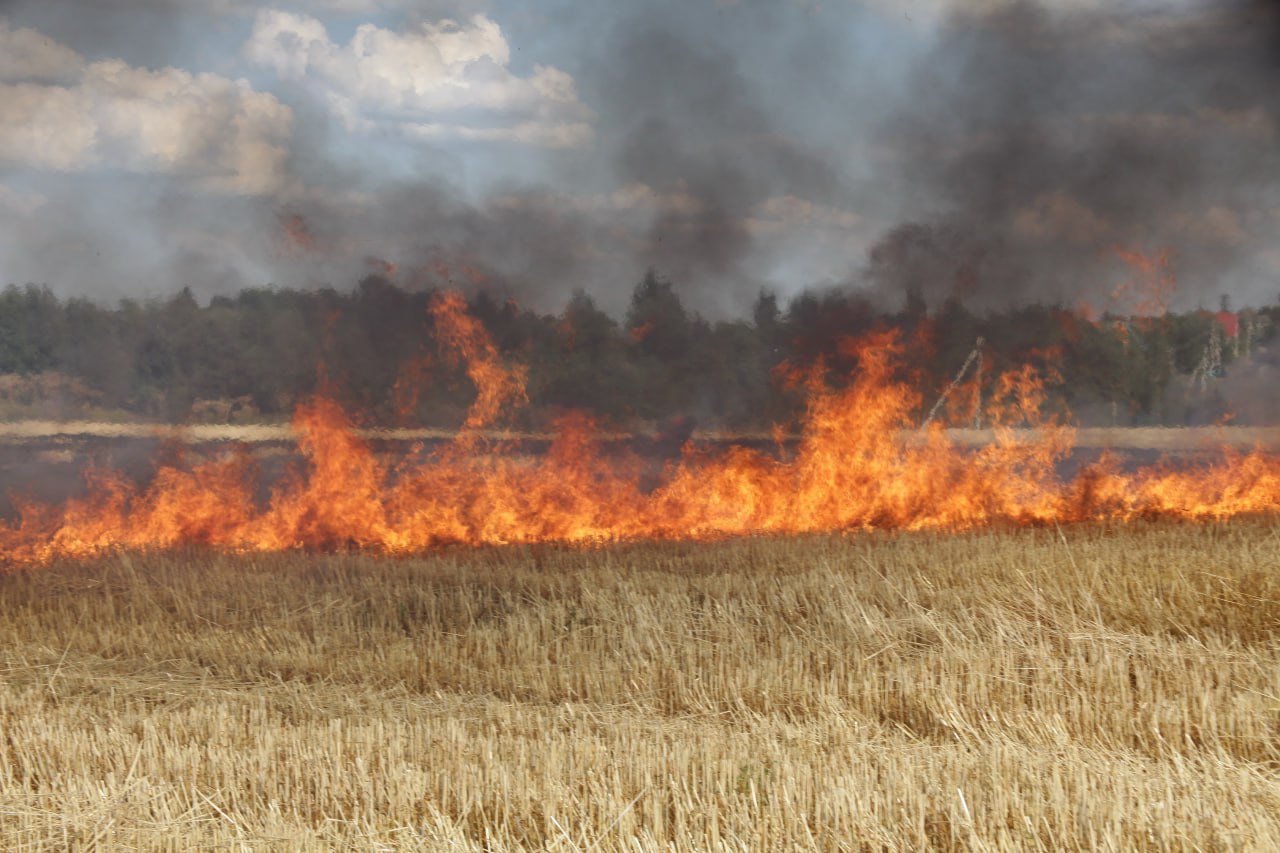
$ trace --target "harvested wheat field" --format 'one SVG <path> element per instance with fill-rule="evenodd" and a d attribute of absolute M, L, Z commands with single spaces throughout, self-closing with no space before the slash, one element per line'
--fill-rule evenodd
<path fill-rule="evenodd" d="M 0 728 L 0 835 L 10 849 L 534 850 L 1267 849 L 1280 837 L 1280 532 L 1270 523 L 1241 520 L 1226 523 L 742 540 L 719 543 L 458 550 L 416 559 L 291 554 L 240 556 L 203 552 L 107 556 L 0 576 Z"/>

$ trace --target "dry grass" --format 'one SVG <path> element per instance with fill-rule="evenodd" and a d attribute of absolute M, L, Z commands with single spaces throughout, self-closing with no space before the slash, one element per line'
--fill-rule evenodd
<path fill-rule="evenodd" d="M 1225 525 L 796 540 L 620 547 L 603 550 L 499 549 L 401 561 L 352 556 L 134 555 L 0 578 L 0 836 L 6 849 L 504 850 L 1267 849 L 1280 835 L 1280 533 L 1268 523 Z"/>
<path fill-rule="evenodd" d="M 1175 453 L 1186 452 L 1212 452 L 1227 448 L 1239 451 L 1259 449 L 1272 452 L 1280 450 L 1280 427 L 1216 426 L 1198 427 L 1083 427 L 1074 430 L 1073 446 L 1080 449 L 1145 450 Z M 992 429 L 948 429 L 947 436 L 954 444 L 961 447 L 978 447 L 992 444 L 997 438 Z M 1014 434 L 1029 437 L 1036 433 L 1029 430 L 1014 430 Z"/>
<path fill-rule="evenodd" d="M 164 424 L 99 420 L 58 421 L 34 419 L 5 419 L 0 409 L 0 443 L 26 442 L 43 439 L 156 439 L 191 442 L 239 442 L 248 444 L 294 441 L 297 435 L 287 423 L 216 423 Z M 1179 452 L 1215 451 L 1225 447 L 1245 451 L 1257 448 L 1280 452 L 1280 427 L 1223 426 L 1195 427 L 1083 427 L 1074 431 L 1074 444 L 1077 448 Z M 457 435 L 454 430 L 431 428 L 371 428 L 354 430 L 362 438 L 409 442 L 449 440 Z M 773 442 L 775 435 L 763 432 L 726 432 L 701 430 L 692 433 L 696 442 L 731 443 L 736 441 Z M 948 439 L 959 447 L 977 447 L 991 444 L 997 439 L 993 429 L 945 429 Z M 480 431 L 476 434 L 493 441 L 528 440 L 547 442 L 555 438 L 551 434 L 494 429 Z M 623 440 L 640 435 L 652 437 L 653 433 L 600 432 L 597 437 L 603 440 Z M 1035 436 L 1035 430 L 1013 430 L 1029 441 Z M 924 433 L 911 432 L 907 439 L 924 440 Z"/>

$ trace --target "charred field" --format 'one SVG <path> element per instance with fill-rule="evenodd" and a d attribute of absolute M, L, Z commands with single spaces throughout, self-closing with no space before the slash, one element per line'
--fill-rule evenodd
<path fill-rule="evenodd" d="M 1143 523 L 969 532 L 751 538 L 709 543 L 457 548 L 402 560 L 357 554 L 118 553 L 0 576 L 0 834 L 18 849 L 189 849 L 240 845 L 284 850 L 1241 849 L 1262 847 L 1280 831 L 1280 583 L 1275 525 L 1263 519 L 1216 523 Z"/>

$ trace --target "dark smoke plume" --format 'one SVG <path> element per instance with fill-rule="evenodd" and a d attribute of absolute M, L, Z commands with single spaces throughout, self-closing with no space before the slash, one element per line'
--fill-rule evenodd
<path fill-rule="evenodd" d="M 867 273 L 875 290 L 891 300 L 915 290 L 932 305 L 953 297 L 980 308 L 1038 300 L 1110 308 L 1108 293 L 1128 275 L 1115 250 L 1172 251 L 1181 282 L 1175 308 L 1216 303 L 1219 292 L 1235 291 L 1249 301 L 1274 300 L 1280 268 L 1259 268 L 1255 259 L 1280 230 L 1280 194 L 1280 4 L 1270 2 L 1217 3 L 1174 10 L 1160 4 L 1144 11 L 1111 5 L 1097 11 L 1061 11 L 1043 3 L 1019 2 L 980 16 L 958 12 L 912 82 L 912 92 L 902 113 L 883 130 L 886 140 L 904 150 L 904 180 L 920 214 L 915 221 L 888 231 L 871 253 Z"/>
<path fill-rule="evenodd" d="M 47 198 L 46 213 L 8 213 L 8 280 L 47 282 L 61 294 L 156 295 L 188 286 L 201 298 L 259 284 L 351 286 L 370 271 L 390 275 L 398 285 L 478 285 L 541 310 L 557 310 L 580 288 L 618 317 L 647 267 L 671 279 L 688 306 L 710 316 L 745 316 L 763 286 L 790 296 L 806 287 L 844 281 L 895 304 L 915 290 L 933 306 L 954 295 L 981 309 L 1040 299 L 1107 308 L 1107 295 L 1129 275 L 1115 249 L 1171 250 L 1182 283 L 1182 308 L 1215 303 L 1228 291 L 1242 304 L 1272 301 L 1280 289 L 1280 5 L 1272 0 L 1092 4 L 956 2 L 940 34 L 925 36 L 885 3 L 644 0 L 614 5 L 550 0 L 524 13 L 499 16 L 515 50 L 526 44 L 571 75 L 591 116 L 592 144 L 562 153 L 515 147 L 476 148 L 488 173 L 467 175 L 468 155 L 457 147 L 351 135 L 305 84 L 266 78 L 254 85 L 279 96 L 295 114 L 287 171 L 273 195 L 217 197 L 164 175 L 0 175 L 15 181 L 14 198 Z M 198 13 L 181 0 L 120 0 L 98 5 L 56 0 L 7 0 L 0 9 L 15 25 L 36 27 L 91 59 L 123 56 L 139 67 L 231 68 L 258 4 L 229 0 Z M 406 25 L 476 8 L 454 0 L 415 0 L 396 5 Z M 896 64 L 928 37 L 936 42 L 905 80 Z M 291 221 L 311 236 L 307 248 L 289 240 Z M 521 176 L 495 188 L 493 173 Z M 862 247 L 884 232 L 863 263 Z"/>
<path fill-rule="evenodd" d="M 808 147 L 786 127 L 763 93 L 754 89 L 738 67 L 750 53 L 731 53 L 728 45 L 714 46 L 683 33 L 636 21 L 625 21 L 615 30 L 614 43 L 601 70 L 596 100 L 605 107 L 600 121 L 618 181 L 648 185 L 662 192 L 678 191 L 690 197 L 690 205 L 661 210 L 649 224 L 647 238 L 638 248 L 638 262 L 664 271 L 683 286 L 719 291 L 717 299 L 701 299 L 704 307 L 740 313 L 763 284 L 750 265 L 755 242 L 747 224 L 754 207 L 773 197 L 789 195 L 827 205 L 847 200 L 840 170 L 821 152 Z"/>
<path fill-rule="evenodd" d="M 657 0 L 606 13 L 582 48 L 574 73 L 584 100 L 594 111 L 595 138 L 590 150 L 546 155 L 553 179 L 545 185 L 512 183 L 475 197 L 436 173 L 400 176 L 392 185 L 369 185 L 367 173 L 336 171 L 332 164 L 300 153 L 293 165 L 307 181 L 342 187 L 345 192 L 296 200 L 270 215 L 283 222 L 297 216 L 314 238 L 314 252 L 296 252 L 295 267 L 318 282 L 334 272 L 333 256 L 364 236 L 361 253 L 397 263 L 396 284 L 411 286 L 449 283 L 466 287 L 477 281 L 497 297 L 511 296 L 539 310 L 559 310 L 575 290 L 586 290 L 615 316 L 622 316 L 632 287 L 650 267 L 673 281 L 690 307 L 710 316 L 745 316 L 762 287 L 777 285 L 766 272 L 777 260 L 752 230 L 752 217 L 770 198 L 791 197 L 844 210 L 857 204 L 841 163 L 832 153 L 806 143 L 805 128 L 790 127 L 776 92 L 764 91 L 744 66 L 767 50 L 793 49 L 802 54 L 833 55 L 833 37 L 807 18 L 795 24 L 784 9 L 733 8 L 722 15 L 738 29 L 711 33 L 717 13 L 712 5 L 671 3 Z M 330 120 L 323 112 L 300 109 L 297 121 L 299 139 L 324 138 Z M 813 68 L 803 69 L 804 82 L 824 86 L 842 73 L 832 66 L 821 79 Z M 355 210 L 343 199 L 364 193 L 377 200 Z"/>

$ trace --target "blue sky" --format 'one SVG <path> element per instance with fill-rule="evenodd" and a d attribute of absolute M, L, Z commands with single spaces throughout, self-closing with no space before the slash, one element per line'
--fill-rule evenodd
<path fill-rule="evenodd" d="M 759 290 L 852 287 L 891 303 L 912 287 L 936 303 L 956 296 L 986 307 L 1034 299 L 1100 305 L 1128 273 L 1114 249 L 1171 250 L 1179 265 L 1181 307 L 1215 302 L 1223 292 L 1243 303 L 1273 301 L 1280 292 L 1280 219 L 1274 14 L 1270 3 L 947 0 L 682 0 L 600 3 L 587 0 L 334 0 L 259 4 L 232 0 L 113 0 L 109 3 L 19 0 L 0 6 L 0 281 L 45 283 L 62 295 L 162 296 L 186 285 L 203 298 L 258 285 L 349 287 L 374 271 L 412 288 L 454 282 L 485 287 L 552 311 L 579 289 L 617 313 L 646 266 L 671 277 L 692 306 L 712 316 L 744 315 Z"/>

